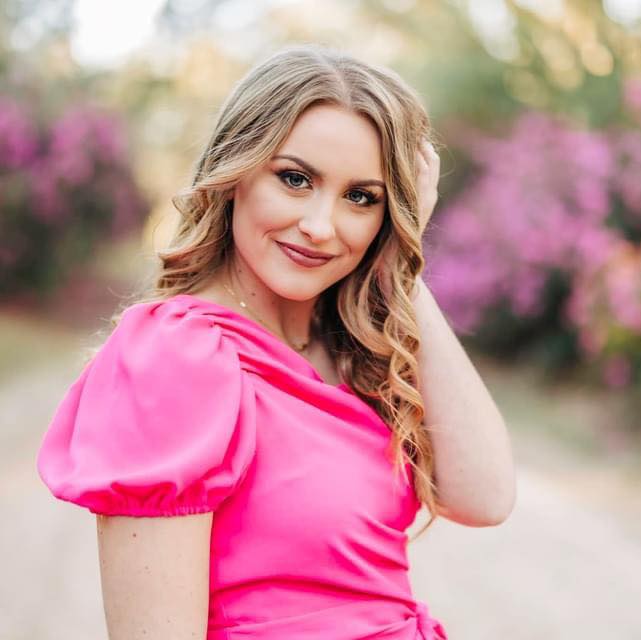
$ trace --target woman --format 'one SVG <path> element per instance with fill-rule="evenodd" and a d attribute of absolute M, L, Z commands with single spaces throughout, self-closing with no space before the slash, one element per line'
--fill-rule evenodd
<path fill-rule="evenodd" d="M 198 164 L 192 186 L 175 202 L 182 216 L 169 252 L 164 252 L 154 291 L 123 311 L 113 331 L 63 398 L 44 438 L 38 458 L 39 474 L 56 497 L 81 505 L 97 515 L 102 586 L 109 638 L 308 639 L 326 640 L 447 638 L 443 627 L 410 592 L 405 533 L 424 502 L 433 519 L 439 515 L 469 526 L 495 526 L 509 515 L 516 497 L 510 444 L 501 415 L 422 280 L 421 238 L 436 202 L 439 160 L 431 145 L 428 118 L 416 94 L 395 73 L 314 44 L 284 48 L 254 68 L 234 88 L 221 110 L 213 135 Z"/>

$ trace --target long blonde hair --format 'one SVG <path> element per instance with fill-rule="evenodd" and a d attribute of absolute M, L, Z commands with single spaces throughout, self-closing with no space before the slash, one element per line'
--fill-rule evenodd
<path fill-rule="evenodd" d="M 227 261 L 234 246 L 230 223 L 234 207 L 229 195 L 237 181 L 270 158 L 287 137 L 297 118 L 311 105 L 326 104 L 344 107 L 369 119 L 379 130 L 383 161 L 383 175 L 387 190 L 387 205 L 383 225 L 358 266 L 349 275 L 323 292 L 317 303 L 318 330 L 335 361 L 340 376 L 362 400 L 374 408 L 391 430 L 390 451 L 394 458 L 395 476 L 408 461 L 414 471 L 413 482 L 417 498 L 428 507 L 431 517 L 417 535 L 426 530 L 436 518 L 433 452 L 429 431 L 423 421 L 425 410 L 418 388 L 418 327 L 410 296 L 416 278 L 424 269 L 419 223 L 416 184 L 416 154 L 421 137 L 433 138 L 429 119 L 417 93 L 393 70 L 368 64 L 338 50 L 314 43 L 284 47 L 251 69 L 234 87 L 220 108 L 211 138 L 197 164 L 191 185 L 172 199 L 181 216 L 167 250 L 157 253 L 160 260 L 154 280 L 137 298 L 137 302 L 164 300 L 177 294 L 197 292 Z M 393 287 L 388 297 L 384 295 L 379 278 L 382 268 L 388 269 Z M 382 251 L 387 247 L 393 263 L 383 265 Z M 110 318 L 113 326 L 118 323 L 123 309 Z"/>

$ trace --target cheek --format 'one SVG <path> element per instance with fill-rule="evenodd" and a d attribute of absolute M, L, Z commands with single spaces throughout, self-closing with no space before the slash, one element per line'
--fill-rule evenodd
<path fill-rule="evenodd" d="M 340 231 L 346 245 L 350 247 L 351 252 L 360 256 L 366 252 L 368 248 L 375 239 L 382 225 L 382 216 L 372 216 L 372 218 L 354 219 Z"/>
<path fill-rule="evenodd" d="M 239 195 L 239 211 L 242 218 L 248 222 L 248 226 L 254 231 L 278 228 L 284 224 L 288 224 L 290 210 L 292 206 L 291 201 L 281 195 L 268 180 L 262 180 L 254 185 L 250 190 L 241 191 Z"/>

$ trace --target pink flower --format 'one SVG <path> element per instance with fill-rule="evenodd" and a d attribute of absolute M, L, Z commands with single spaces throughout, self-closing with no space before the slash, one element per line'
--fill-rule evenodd
<path fill-rule="evenodd" d="M 9 99 L 0 97 L 0 168 L 14 170 L 26 166 L 35 157 L 38 150 L 38 136 L 36 128 L 23 106 Z"/>
<path fill-rule="evenodd" d="M 622 355 L 616 355 L 607 359 L 602 370 L 602 378 L 605 384 L 611 388 L 621 388 L 626 386 L 630 383 L 632 370 L 629 360 Z"/>
<path fill-rule="evenodd" d="M 476 164 L 472 179 L 460 193 L 436 213 L 434 226 L 438 251 L 425 258 L 439 278 L 434 284 L 435 295 L 457 324 L 472 332 L 483 322 L 484 312 L 502 301 L 507 303 L 517 317 L 535 317 L 544 311 L 545 284 L 553 271 L 564 273 L 570 282 L 576 274 L 595 273 L 607 262 L 622 240 L 620 231 L 605 223 L 612 209 L 612 191 L 620 186 L 628 188 L 628 200 L 633 190 L 632 182 L 641 184 L 636 157 L 641 161 L 641 147 L 634 137 L 610 135 L 603 132 L 579 129 L 567 121 L 538 112 L 526 112 L 515 121 L 511 131 L 503 138 L 467 131 L 460 143 Z M 629 172 L 621 172 L 623 154 L 633 159 Z M 564 320 L 572 322 L 571 311 Z M 481 307 L 476 312 L 469 307 Z"/>

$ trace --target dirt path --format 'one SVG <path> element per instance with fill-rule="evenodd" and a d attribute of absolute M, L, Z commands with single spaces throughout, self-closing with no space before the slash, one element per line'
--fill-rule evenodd
<path fill-rule="evenodd" d="M 431 614 L 442 620 L 452 640 L 604 640 L 639 640 L 641 636 L 641 612 L 639 602 L 641 567 L 641 484 L 630 470 L 638 458 L 570 452 L 547 428 L 531 429 L 531 424 L 553 420 L 545 393 L 525 384 L 529 396 L 517 388 L 525 376 L 487 370 L 487 376 L 511 428 L 519 472 L 518 505 L 509 520 L 498 528 L 472 529 L 441 520 L 410 546 L 411 576 L 417 598 L 427 601 Z M 80 508 L 54 500 L 37 477 L 34 458 L 43 432 L 60 397 L 78 372 L 78 358 L 73 351 L 87 339 L 75 333 L 48 329 L 41 323 L 0 316 L 3 354 L 30 350 L 30 355 L 3 369 L 0 387 L 0 509 L 3 525 L 0 529 L 0 640 L 106 640 L 97 563 L 94 517 Z M 422 513 L 410 533 L 424 522 Z"/>
<path fill-rule="evenodd" d="M 633 528 L 602 509 L 590 507 L 536 470 L 520 466 L 518 482 L 519 498 L 517 507 L 508 521 L 499 527 L 484 529 L 465 528 L 446 521 L 437 522 L 424 540 L 420 538 L 410 548 L 413 582 L 417 596 L 424 596 L 432 613 L 443 621 L 453 639 L 470 640 L 508 639 L 513 640 L 602 640 L 606 638 L 633 640 L 641 639 L 641 617 L 638 604 L 641 569 L 641 538 Z"/>

